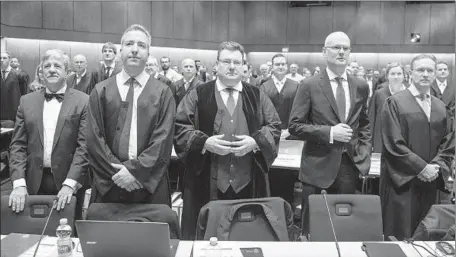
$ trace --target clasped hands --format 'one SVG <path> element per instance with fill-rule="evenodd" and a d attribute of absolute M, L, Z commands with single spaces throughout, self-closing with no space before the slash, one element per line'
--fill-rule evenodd
<path fill-rule="evenodd" d="M 436 164 L 427 164 L 425 167 L 417 176 L 421 181 L 426 182 L 431 182 L 438 178 L 439 174 L 440 166 Z"/>
<path fill-rule="evenodd" d="M 126 190 L 129 192 L 139 189 L 143 188 L 142 184 L 132 175 L 124 165 L 120 164 L 111 163 L 111 166 L 119 170 L 116 174 L 111 177 L 113 181 L 117 186 Z"/>
<path fill-rule="evenodd" d="M 256 141 L 252 137 L 245 135 L 236 135 L 235 137 L 240 140 L 232 142 L 222 139 L 225 135 L 215 135 L 208 138 L 205 143 L 204 148 L 208 151 L 218 155 L 222 155 L 223 156 L 232 153 L 236 156 L 243 156 L 252 151 L 258 148 Z"/>

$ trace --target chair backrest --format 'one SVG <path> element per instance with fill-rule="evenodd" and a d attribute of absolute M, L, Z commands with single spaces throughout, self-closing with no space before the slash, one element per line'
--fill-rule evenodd
<path fill-rule="evenodd" d="M 42 231 L 45 225 L 46 220 L 53 205 L 53 200 L 57 197 L 50 195 L 30 195 L 26 197 L 24 211 L 17 213 L 12 211 L 11 207 L 9 207 L 9 196 L 1 196 L 1 234 L 19 233 L 28 234 L 41 234 Z M 76 202 L 76 197 L 73 196 L 69 205 L 66 205 L 64 209 L 59 211 L 54 210 L 50 218 L 46 229 L 44 233 L 45 235 L 54 236 L 56 235 L 56 230 L 59 225 L 60 218 L 67 218 L 69 224 L 74 232 L 74 222 Z"/>
<path fill-rule="evenodd" d="M 447 234 L 449 230 L 455 223 L 455 206 L 451 204 L 443 204 L 439 205 L 433 205 L 428 212 L 426 216 L 420 223 L 414 233 L 413 239 L 417 241 L 440 241 Z"/>
<path fill-rule="evenodd" d="M 126 221 L 149 222 L 158 222 L 169 224 L 170 236 L 171 239 L 180 239 L 181 235 L 178 216 L 169 206 L 160 204 L 129 204 L 107 203 L 92 203 L 89 207 L 87 213 L 87 220 L 112 221 Z"/>
<path fill-rule="evenodd" d="M 380 197 L 375 195 L 326 195 L 328 204 L 338 241 L 384 241 L 381 207 L 380 202 Z M 323 195 L 309 195 L 309 241 L 334 241 L 334 237 L 331 226 L 325 202 Z"/>
<path fill-rule="evenodd" d="M 200 211 L 198 219 L 196 236 L 197 240 L 207 240 L 212 237 L 216 237 L 222 241 L 289 241 L 292 233 L 293 225 L 293 214 L 290 205 L 283 199 L 276 197 L 270 198 L 247 199 L 235 200 L 224 200 L 212 201 L 205 205 Z"/>

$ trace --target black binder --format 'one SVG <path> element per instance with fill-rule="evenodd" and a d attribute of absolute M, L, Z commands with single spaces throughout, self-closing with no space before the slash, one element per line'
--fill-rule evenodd
<path fill-rule="evenodd" d="M 407 257 L 398 244 L 392 243 L 382 243 L 368 242 L 364 242 L 362 247 L 363 251 L 365 251 L 367 256 L 370 257 Z"/>

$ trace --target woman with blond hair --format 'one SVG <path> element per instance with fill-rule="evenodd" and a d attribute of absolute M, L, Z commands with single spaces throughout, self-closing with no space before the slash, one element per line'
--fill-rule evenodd
<path fill-rule="evenodd" d="M 33 82 L 30 84 L 29 88 L 30 92 L 38 91 L 44 88 L 43 81 L 43 77 L 41 63 L 37 66 L 35 73 L 35 76 Z"/>

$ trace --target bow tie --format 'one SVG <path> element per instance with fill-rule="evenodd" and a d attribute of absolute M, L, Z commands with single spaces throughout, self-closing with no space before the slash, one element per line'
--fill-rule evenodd
<path fill-rule="evenodd" d="M 62 93 L 58 94 L 54 93 L 45 93 L 45 95 L 44 96 L 46 101 L 48 102 L 53 99 L 51 98 L 55 98 L 60 102 L 62 102 L 64 98 L 64 94 Z"/>

